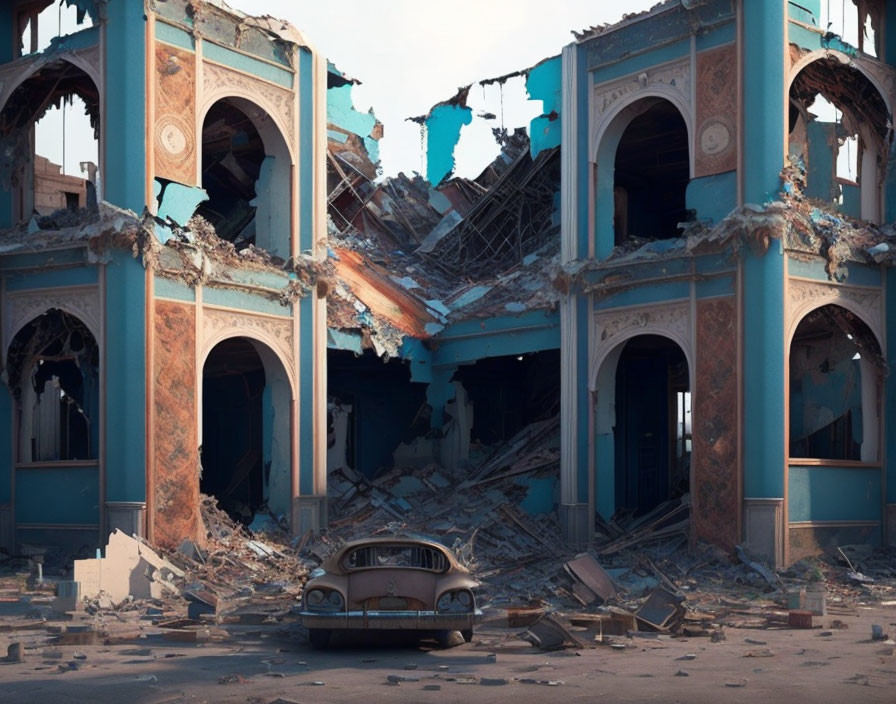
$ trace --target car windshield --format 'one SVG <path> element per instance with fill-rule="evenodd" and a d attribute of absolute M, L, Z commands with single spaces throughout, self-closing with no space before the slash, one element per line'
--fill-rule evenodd
<path fill-rule="evenodd" d="M 448 565 L 446 558 L 441 552 L 427 546 L 410 544 L 376 544 L 360 546 L 347 553 L 343 560 L 343 567 L 348 570 L 382 567 L 423 569 L 436 572 L 442 572 L 446 570 Z"/>

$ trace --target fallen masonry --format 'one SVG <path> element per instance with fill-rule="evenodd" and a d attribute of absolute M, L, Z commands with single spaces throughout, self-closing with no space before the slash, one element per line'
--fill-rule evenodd
<path fill-rule="evenodd" d="M 485 611 L 485 626 L 507 627 L 539 650 L 627 646 L 658 635 L 725 640 L 725 629 L 803 628 L 825 617 L 841 624 L 861 601 L 896 599 L 896 569 L 889 551 L 856 546 L 794 564 L 788 571 L 773 572 L 740 549 L 736 559 L 707 544 L 688 550 L 686 527 L 680 519 L 688 500 L 671 502 L 640 518 L 622 514 L 605 523 L 593 549 L 582 553 L 569 552 L 558 539 L 554 517 L 526 515 L 515 499 L 517 477 L 551 471 L 559 427 L 555 419 L 531 425 L 486 457 L 479 468 L 462 476 L 435 464 L 414 470 L 412 482 L 400 467 L 371 481 L 344 468 L 330 481 L 332 515 L 328 531 L 290 538 L 287 528 L 270 515 L 257 533 L 234 521 L 209 496 L 202 499 L 203 540 L 184 541 L 176 551 L 163 552 L 119 532 L 113 533 L 102 558 L 75 561 L 70 580 L 56 581 L 57 598 L 40 609 L 44 619 L 63 609 L 87 623 L 100 640 L 134 637 L 133 624 L 150 624 L 167 639 L 192 642 L 227 638 L 227 626 L 269 627 L 301 638 L 294 616 L 309 573 L 347 541 L 376 536 L 440 537 L 481 583 L 476 603 Z M 45 594 L 53 579 L 36 586 Z M 121 622 L 132 625 L 119 635 Z"/>

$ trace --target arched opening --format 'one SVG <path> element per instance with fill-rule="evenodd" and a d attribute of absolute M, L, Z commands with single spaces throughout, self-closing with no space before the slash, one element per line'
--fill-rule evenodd
<path fill-rule="evenodd" d="M 246 338 L 229 338 L 216 345 L 209 354 L 203 366 L 201 468 L 200 491 L 217 498 L 220 506 L 236 520 L 250 525 L 256 513 L 265 508 L 275 515 L 289 515 L 291 500 L 291 389 L 285 370 L 276 355 L 264 345 Z"/>
<path fill-rule="evenodd" d="M 862 72 L 833 58 L 821 58 L 806 65 L 793 79 L 790 90 L 789 153 L 790 161 L 805 171 L 804 195 L 824 202 L 847 215 L 877 223 L 881 221 L 881 189 L 885 172 L 884 165 L 888 152 L 889 114 L 884 100 L 879 91 Z"/>
<path fill-rule="evenodd" d="M 99 451 L 99 350 L 93 335 L 84 323 L 74 316 L 57 309 L 51 309 L 22 328 L 13 339 L 7 355 L 8 384 L 16 402 L 18 432 L 16 458 L 18 464 L 96 460 Z"/>
<path fill-rule="evenodd" d="M 667 100 L 655 99 L 649 107 L 631 120 L 623 132 L 615 153 L 614 206 L 615 243 L 619 245 L 632 238 L 655 239 L 666 239 L 680 236 L 679 223 L 687 220 L 686 191 L 690 176 L 689 146 L 687 125 L 676 107 Z"/>
<path fill-rule="evenodd" d="M 878 460 L 879 444 L 879 402 L 882 379 L 887 367 L 874 334 L 859 317 L 841 306 L 830 304 L 811 311 L 800 322 L 791 341 L 789 362 L 790 372 L 789 404 L 790 410 L 789 457 L 827 460 L 872 462 Z"/>
<path fill-rule="evenodd" d="M 60 210 L 75 211 L 85 208 L 95 208 L 97 203 L 100 114 L 99 93 L 91 78 L 80 68 L 61 59 L 44 65 L 13 91 L 0 114 L 0 147 L 5 157 L 0 174 L 0 181 L 5 189 L 13 192 L 13 221 L 18 222 L 36 216 L 38 226 L 51 228 L 54 223 L 41 221 L 41 216 L 49 216 Z"/>
<path fill-rule="evenodd" d="M 596 431 L 597 473 L 595 485 L 598 512 L 608 519 L 616 512 L 637 516 L 648 513 L 667 502 L 684 498 L 689 492 L 692 423 L 689 366 L 683 350 L 673 341 L 663 336 L 647 334 L 634 337 L 618 345 L 603 361 L 597 379 Z"/>
<path fill-rule="evenodd" d="M 209 198 L 196 212 L 213 225 L 219 237 L 231 242 L 239 249 L 253 245 L 286 259 L 290 254 L 291 210 L 291 161 L 286 143 L 270 116 L 248 100 L 237 98 L 225 98 L 214 103 L 205 116 L 202 135 L 202 185 Z"/>

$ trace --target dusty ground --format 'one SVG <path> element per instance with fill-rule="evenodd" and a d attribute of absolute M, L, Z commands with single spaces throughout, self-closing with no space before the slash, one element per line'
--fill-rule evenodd
<path fill-rule="evenodd" d="M 421 702 L 566 701 L 751 702 L 896 702 L 896 657 L 893 645 L 871 640 L 871 624 L 881 624 L 886 632 L 896 635 L 896 607 L 859 606 L 847 612 L 816 619 L 822 625 L 811 630 L 776 628 L 724 628 L 725 639 L 653 637 L 618 638 L 625 648 L 601 647 L 545 653 L 516 638 L 517 629 L 481 626 L 472 643 L 441 651 L 426 644 L 392 639 L 387 645 L 349 639 L 325 652 L 312 651 L 298 630 L 288 625 L 211 628 L 205 643 L 184 644 L 167 641 L 161 629 L 143 626 L 135 619 L 106 626 L 113 641 L 91 645 L 56 645 L 51 642 L 62 622 L 22 621 L 25 602 L 0 603 L 0 649 L 15 641 L 24 644 L 24 663 L 0 663 L 0 700 L 7 702 L 128 702 L 132 704 L 163 702 L 230 702 L 267 704 L 281 698 L 289 702 Z M 390 676 L 407 679 L 390 685 Z M 842 627 L 829 628 L 836 619 Z"/>

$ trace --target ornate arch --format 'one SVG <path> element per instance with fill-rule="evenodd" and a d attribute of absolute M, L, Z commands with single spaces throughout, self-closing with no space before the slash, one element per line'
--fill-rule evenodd
<path fill-rule="evenodd" d="M 694 118 L 691 107 L 691 80 L 689 59 L 652 69 L 624 79 L 595 87 L 592 96 L 591 120 L 592 124 L 589 150 L 592 161 L 596 161 L 602 144 L 609 129 L 625 110 L 645 98 L 656 98 L 666 100 L 673 104 L 682 116 L 688 131 L 689 157 L 691 173 L 693 173 Z M 620 133 L 636 115 L 632 113 L 621 126 Z"/>
<path fill-rule="evenodd" d="M 657 306 L 631 308 L 613 311 L 599 312 L 595 315 L 595 342 L 591 355 L 591 362 L 589 372 L 589 390 L 593 391 L 597 390 L 601 368 L 614 351 L 630 339 L 644 335 L 657 335 L 668 339 L 677 344 L 684 354 L 688 365 L 689 385 L 693 390 L 695 381 L 695 371 L 694 356 L 691 340 L 691 319 L 689 301 Z"/>
<path fill-rule="evenodd" d="M 99 51 L 97 46 L 89 49 L 80 51 L 69 51 L 40 54 L 23 69 L 20 64 L 15 63 L 16 74 L 9 74 L 9 82 L 2 80 L 4 76 L 0 75 L 0 113 L 4 109 L 13 92 L 28 80 L 43 67 L 48 64 L 63 61 L 70 64 L 83 71 L 93 83 L 101 96 L 103 88 L 101 71 L 99 64 Z M 100 115 L 101 125 L 103 120 L 102 105 L 100 105 Z"/>
<path fill-rule="evenodd" d="M 215 64 L 204 62 L 202 66 L 202 94 L 197 106 L 197 123 L 200 135 L 206 114 L 216 102 L 228 98 L 240 98 L 253 104 L 269 118 L 278 130 L 280 138 L 285 144 L 291 159 L 295 163 L 296 126 L 295 97 L 293 92 L 267 82 Z M 261 125 L 255 124 L 264 140 L 265 134 Z"/>
<path fill-rule="evenodd" d="M 842 52 L 830 49 L 820 49 L 805 54 L 792 64 L 788 77 L 786 88 L 788 95 L 794 81 L 801 71 L 814 62 L 826 59 L 834 59 L 843 65 L 855 69 L 864 75 L 876 89 L 883 100 L 889 114 L 893 114 L 892 98 L 896 84 L 896 75 L 890 67 L 879 67 L 865 60 L 852 58 Z"/>
<path fill-rule="evenodd" d="M 205 308 L 202 314 L 202 338 L 198 370 L 201 372 L 210 353 L 218 344 L 228 339 L 238 337 L 246 338 L 263 345 L 268 348 L 283 368 L 289 381 L 293 399 L 297 398 L 297 380 L 295 374 L 293 347 L 293 321 L 289 318 L 279 318 L 272 316 L 262 316 Z"/>
<path fill-rule="evenodd" d="M 101 338 L 101 308 L 98 288 L 93 285 L 83 287 L 69 287 L 36 291 L 7 293 L 4 308 L 3 339 L 3 354 L 5 360 L 13 339 L 27 324 L 52 309 L 57 309 L 79 319 L 89 329 L 98 345 Z"/>
<path fill-rule="evenodd" d="M 882 353 L 885 353 L 882 313 L 882 293 L 880 289 L 854 287 L 791 279 L 789 283 L 790 290 L 789 301 L 789 315 L 786 339 L 786 348 L 789 352 L 797 328 L 804 318 L 814 310 L 830 304 L 839 306 L 851 312 L 866 324 L 875 336 Z"/>

